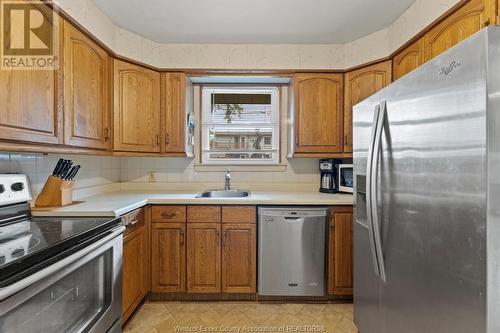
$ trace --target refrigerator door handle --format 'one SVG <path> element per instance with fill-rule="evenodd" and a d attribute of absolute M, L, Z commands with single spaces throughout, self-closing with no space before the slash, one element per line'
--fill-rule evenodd
<path fill-rule="evenodd" d="M 370 180 L 371 180 L 370 193 L 372 216 L 373 231 L 375 243 L 376 254 L 377 254 L 380 277 L 382 281 L 386 282 L 385 264 L 384 260 L 379 218 L 377 201 L 378 183 L 377 179 L 380 154 L 382 141 L 382 135 L 386 122 L 387 108 L 386 101 L 382 101 L 380 108 L 379 116 L 377 122 L 374 145 L 373 148 L 373 154 Z"/>
<path fill-rule="evenodd" d="M 370 247 L 370 251 L 372 255 L 373 264 L 375 273 L 378 276 L 380 276 L 379 267 L 375 243 L 374 232 L 374 228 L 372 216 L 372 192 L 371 187 L 372 183 L 371 176 L 372 178 L 373 158 L 374 146 L 378 123 L 379 123 L 380 105 L 376 105 L 374 113 L 374 118 L 372 124 L 372 131 L 370 136 L 370 140 L 368 150 L 367 166 L 366 175 L 366 209 L 368 229 L 369 233 Z"/>

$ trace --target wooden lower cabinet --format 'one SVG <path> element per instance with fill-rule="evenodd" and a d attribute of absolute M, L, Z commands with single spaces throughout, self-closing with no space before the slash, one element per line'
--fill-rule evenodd
<path fill-rule="evenodd" d="M 148 264 L 147 253 L 149 245 L 147 239 L 147 229 L 146 224 L 135 228 L 130 232 L 125 234 L 123 248 L 123 262 L 122 273 L 123 278 L 122 307 L 123 321 L 125 322 L 134 311 L 148 292 Z"/>
<path fill-rule="evenodd" d="M 328 261 L 328 294 L 338 296 L 352 296 L 353 289 L 353 240 L 352 236 L 353 226 L 353 216 L 352 207 L 339 207 L 332 209 L 329 224 L 329 238 Z"/>
<path fill-rule="evenodd" d="M 222 224 L 223 235 L 222 258 L 222 292 L 227 293 L 256 293 L 256 224 Z"/>
<path fill-rule="evenodd" d="M 152 292 L 184 292 L 186 289 L 185 278 L 186 256 L 186 223 L 152 223 L 152 265 L 151 269 L 152 287 Z"/>
<path fill-rule="evenodd" d="M 187 283 L 186 290 L 190 293 L 221 293 L 221 224 L 217 223 L 187 223 Z"/>

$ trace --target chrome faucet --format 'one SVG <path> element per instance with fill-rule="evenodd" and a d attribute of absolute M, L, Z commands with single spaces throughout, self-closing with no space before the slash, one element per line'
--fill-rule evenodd
<path fill-rule="evenodd" d="M 225 183 L 224 190 L 229 191 L 227 190 L 231 190 L 230 179 L 231 181 L 231 176 L 230 174 L 231 170 L 229 169 L 227 169 L 225 175 Z"/>

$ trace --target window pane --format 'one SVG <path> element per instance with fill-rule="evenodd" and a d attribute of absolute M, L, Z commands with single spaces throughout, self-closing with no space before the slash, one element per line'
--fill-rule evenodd
<path fill-rule="evenodd" d="M 231 160 L 244 161 L 254 161 L 258 160 L 265 161 L 270 161 L 274 160 L 275 153 L 271 152 L 211 152 L 207 154 L 210 160 L 217 160 L 224 161 Z"/>
<path fill-rule="evenodd" d="M 272 145 L 273 129 L 269 127 L 270 128 L 235 128 L 213 127 L 209 131 L 209 149 L 218 151 L 223 150 L 269 150 L 273 149 Z"/>
<path fill-rule="evenodd" d="M 203 90 L 203 115 L 202 162 L 218 164 L 233 163 L 266 164 L 279 162 L 279 138 L 278 89 L 273 87 L 251 88 L 216 88 L 210 87 Z"/>
<path fill-rule="evenodd" d="M 211 101 L 211 109 L 209 123 L 220 124 L 234 124 L 257 123 L 272 123 L 273 119 L 272 114 L 271 94 L 225 94 L 213 93 Z"/>

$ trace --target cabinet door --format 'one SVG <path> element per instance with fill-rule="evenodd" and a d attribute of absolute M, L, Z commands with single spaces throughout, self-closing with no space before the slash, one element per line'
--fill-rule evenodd
<path fill-rule="evenodd" d="M 352 71 L 345 74 L 345 94 L 344 131 L 344 152 L 352 152 L 352 107 L 370 96 L 387 85 L 391 82 L 392 73 L 391 69 L 392 65 L 390 60 L 379 63 Z"/>
<path fill-rule="evenodd" d="M 484 0 L 472 0 L 459 9 L 435 27 L 424 36 L 425 44 L 425 60 L 428 61 L 481 29 L 488 24 L 484 11 L 485 9 Z"/>
<path fill-rule="evenodd" d="M 423 38 L 421 38 L 397 54 L 393 59 L 393 80 L 396 80 L 403 76 L 412 71 L 424 63 L 424 42 Z"/>
<path fill-rule="evenodd" d="M 193 293 L 221 293 L 221 252 L 220 239 L 221 225 L 217 223 L 187 223 L 187 291 Z"/>
<path fill-rule="evenodd" d="M 152 223 L 152 292 L 185 292 L 186 249 L 185 244 L 185 223 Z"/>
<path fill-rule="evenodd" d="M 164 104 L 164 108 L 163 127 L 164 125 L 163 135 L 164 139 L 162 143 L 163 147 L 162 151 L 167 152 L 185 152 L 184 139 L 185 117 L 185 92 L 186 86 L 184 73 L 167 73 L 162 76 L 164 81 L 163 88 L 164 95 L 162 97 L 162 101 Z"/>
<path fill-rule="evenodd" d="M 60 93 L 62 84 L 58 70 L 16 70 L 0 69 L 0 104 L 2 108 L 0 114 L 0 139 L 35 143 L 54 144 L 62 144 L 62 97 Z M 59 20 L 59 27 L 63 24 L 60 16 L 54 15 L 54 19 Z M 61 57 L 62 48 L 56 48 L 57 56 Z"/>
<path fill-rule="evenodd" d="M 69 23 L 65 21 L 64 26 L 64 130 L 65 144 L 81 147 L 101 149 L 107 149 L 111 148 L 110 131 L 110 59 L 107 53 Z"/>
<path fill-rule="evenodd" d="M 147 284 L 145 280 L 147 266 L 145 257 L 146 245 L 146 226 L 139 227 L 124 237 L 123 254 L 123 292 L 122 309 L 124 321 L 127 319 L 141 301 L 147 292 L 146 288 Z"/>
<path fill-rule="evenodd" d="M 343 129 L 342 125 L 343 103 L 343 74 L 296 74 L 293 79 L 294 89 L 295 117 L 295 151 L 298 153 L 338 153 L 342 152 L 342 133 Z"/>
<path fill-rule="evenodd" d="M 160 73 L 135 65 L 121 61 L 115 59 L 114 64 L 114 150 L 119 151 L 142 152 L 160 152 Z"/>
<path fill-rule="evenodd" d="M 256 224 L 223 224 L 222 270 L 222 292 L 227 293 L 256 293 Z"/>
<path fill-rule="evenodd" d="M 348 296 L 352 295 L 353 280 L 352 276 L 353 272 L 352 234 L 353 216 L 352 212 L 335 213 L 330 217 L 329 240 L 329 264 L 328 271 L 329 275 L 328 288 L 329 294 L 334 295 L 339 295 Z"/>

